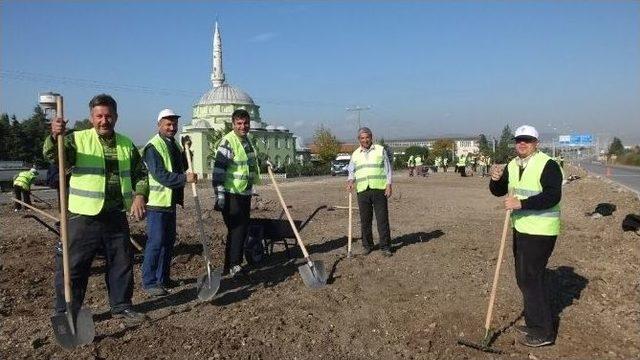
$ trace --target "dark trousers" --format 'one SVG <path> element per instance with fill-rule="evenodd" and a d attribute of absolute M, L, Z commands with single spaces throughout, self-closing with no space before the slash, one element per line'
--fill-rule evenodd
<path fill-rule="evenodd" d="M 390 245 L 390 231 L 388 217 L 388 202 L 383 190 L 366 188 L 367 189 L 357 194 L 361 225 L 362 243 L 363 247 L 369 249 L 373 249 L 372 219 L 375 212 L 376 220 L 381 249 L 389 249 Z"/>
<path fill-rule="evenodd" d="M 552 316 L 545 280 L 545 269 L 554 248 L 557 236 L 548 236 L 524 234 L 513 229 L 513 250 L 515 262 L 515 271 L 517 283 L 523 296 L 524 314 L 526 326 L 530 328 L 533 335 L 545 337 L 553 336 L 555 331 Z"/>
<path fill-rule="evenodd" d="M 244 243 L 248 233 L 250 218 L 250 214 L 251 196 L 225 193 L 225 204 L 222 213 L 225 225 L 227 226 L 228 232 L 225 249 L 224 272 L 228 271 L 231 267 L 241 264 L 244 251 Z"/>
<path fill-rule="evenodd" d="M 14 198 L 30 205 L 31 205 L 30 192 L 31 191 L 25 190 L 19 186 L 13 186 L 14 194 Z M 14 202 L 14 209 L 18 209 L 18 210 L 22 209 L 22 205 L 16 202 Z"/>
<path fill-rule="evenodd" d="M 129 228 L 125 212 L 117 211 L 93 216 L 71 214 L 68 224 L 69 246 L 69 262 L 72 293 L 72 306 L 76 309 L 81 308 L 84 298 L 91 269 L 92 262 L 97 252 L 104 249 L 106 263 L 105 278 L 112 313 L 117 313 L 131 307 L 131 300 L 133 292 L 133 252 L 129 238 Z M 56 296 L 55 308 L 57 312 L 65 312 L 65 307 L 62 256 L 62 249 L 57 249 L 56 254 L 56 272 L 55 276 Z"/>
<path fill-rule="evenodd" d="M 147 213 L 147 232 L 148 238 L 144 252 L 144 259 L 142 267 L 142 278 L 143 288 L 147 289 L 166 285 L 170 279 L 170 268 L 176 236 L 176 213 L 168 211 L 159 211 L 149 210 Z"/>

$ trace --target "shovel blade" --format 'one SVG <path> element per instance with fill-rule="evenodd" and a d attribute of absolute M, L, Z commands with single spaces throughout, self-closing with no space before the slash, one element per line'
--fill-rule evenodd
<path fill-rule="evenodd" d="M 322 261 L 308 261 L 308 262 L 298 267 L 299 272 L 305 285 L 311 288 L 320 288 L 326 285 L 328 275 L 326 272 L 324 265 Z"/>
<path fill-rule="evenodd" d="M 73 317 L 71 313 L 67 312 L 55 315 L 51 317 L 52 326 L 56 340 L 63 348 L 73 348 L 78 346 L 92 343 L 95 336 L 95 327 L 91 312 L 86 309 L 80 309 L 75 317 L 75 321 L 73 321 Z"/>
<path fill-rule="evenodd" d="M 219 289 L 221 280 L 221 269 L 214 269 L 210 274 L 206 272 L 198 278 L 197 285 L 198 299 L 202 301 L 208 301 L 212 299 L 215 295 Z"/>
<path fill-rule="evenodd" d="M 482 343 L 477 343 L 469 341 L 463 339 L 459 339 L 458 344 L 462 345 L 478 350 L 485 352 L 492 353 L 500 354 L 504 353 L 500 350 L 496 349 L 484 344 L 486 342 L 484 339 Z"/>

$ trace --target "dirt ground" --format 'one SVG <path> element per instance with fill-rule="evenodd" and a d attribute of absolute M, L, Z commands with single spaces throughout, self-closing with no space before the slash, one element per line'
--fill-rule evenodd
<path fill-rule="evenodd" d="M 296 249 L 289 260 L 282 245 L 276 243 L 273 254 L 251 269 L 249 276 L 223 280 L 215 300 L 203 303 L 196 300 L 195 280 L 204 270 L 190 198 L 178 217 L 178 244 L 171 276 L 182 283 L 165 298 L 149 299 L 140 289 L 140 255 L 136 255 L 134 306 L 150 316 L 151 322 L 138 326 L 128 326 L 109 316 L 102 261 L 96 260 L 84 304 L 93 311 L 97 334 L 94 343 L 69 351 L 57 346 L 50 323 L 53 295 L 53 250 L 56 236 L 34 220 L 13 212 L 6 202 L 8 194 L 2 194 L 1 217 L 0 359 L 33 358 L 118 359 L 122 358 L 215 359 L 611 359 L 639 358 L 640 350 L 640 236 L 630 232 L 623 233 L 620 225 L 626 213 L 640 213 L 640 201 L 629 193 L 574 169 L 568 173 L 584 177 L 563 187 L 563 229 L 548 267 L 549 291 L 559 323 L 556 345 L 532 350 L 517 344 L 513 325 L 521 320 L 521 297 L 515 282 L 510 240 L 506 248 L 492 325 L 499 331 L 494 347 L 504 351 L 503 355 L 488 354 L 457 345 L 460 336 L 475 341 L 481 340 L 504 214 L 500 199 L 490 196 L 487 179 L 439 173 L 426 178 L 412 178 L 397 173 L 389 210 L 395 256 L 386 259 L 377 250 L 367 256 L 346 257 L 347 210 L 330 210 L 323 206 L 348 205 L 343 178 L 315 178 L 283 181 L 281 189 L 295 220 L 310 220 L 300 233 L 314 259 L 323 261 L 330 275 L 326 288 L 312 290 L 304 285 L 297 271 L 301 252 Z M 207 230 L 216 261 L 220 264 L 225 230 L 220 213 L 213 211 L 210 185 L 202 184 L 200 190 Z M 281 211 L 273 186 L 258 186 L 259 199 L 251 212 L 255 218 L 277 218 Z M 594 219 L 584 215 L 602 201 L 617 204 L 617 210 L 612 216 Z M 358 213 L 354 215 L 354 252 L 360 252 Z M 144 241 L 144 222 L 130 224 L 135 238 Z"/>

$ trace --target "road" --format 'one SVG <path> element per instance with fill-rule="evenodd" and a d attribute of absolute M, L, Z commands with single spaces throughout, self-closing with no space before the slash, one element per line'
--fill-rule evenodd
<path fill-rule="evenodd" d="M 640 167 L 634 167 L 626 166 L 622 167 L 616 166 L 607 166 L 597 162 L 589 161 L 583 161 L 578 164 L 590 172 L 610 179 L 628 187 L 640 194 Z"/>

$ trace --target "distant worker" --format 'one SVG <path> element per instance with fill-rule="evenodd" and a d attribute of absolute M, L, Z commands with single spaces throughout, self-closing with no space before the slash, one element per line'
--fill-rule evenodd
<path fill-rule="evenodd" d="M 443 166 L 443 172 L 445 172 L 445 174 L 448 170 L 448 157 L 445 157 L 442 162 Z"/>
<path fill-rule="evenodd" d="M 130 211 L 134 219 L 139 220 L 145 216 L 145 197 L 148 192 L 147 172 L 138 150 L 131 139 L 114 131 L 118 118 L 116 101 L 109 95 L 99 94 L 89 101 L 91 129 L 73 132 L 64 136 L 66 165 L 72 169 L 68 198 L 68 209 L 71 218 L 68 223 L 70 275 L 73 298 L 72 306 L 75 311 L 81 308 L 86 292 L 93 259 L 98 252 L 104 251 L 106 259 L 105 281 L 112 315 L 129 323 L 138 323 L 148 320 L 146 316 L 133 310 L 132 299 L 134 282 L 133 269 L 133 253 L 126 211 Z M 66 124 L 61 117 L 51 121 L 51 136 L 46 137 L 43 147 L 43 153 L 46 159 L 57 162 L 56 144 L 58 135 L 65 133 Z M 55 280 L 56 290 L 56 313 L 66 312 L 64 294 L 62 256 L 61 251 L 57 251 Z"/>
<path fill-rule="evenodd" d="M 424 176 L 423 173 L 423 163 L 421 155 L 417 155 L 415 158 L 415 162 L 416 176 Z"/>
<path fill-rule="evenodd" d="M 415 164 L 415 159 L 413 155 L 411 155 L 408 160 L 407 164 L 409 171 L 409 175 L 410 177 L 414 176 Z"/>
<path fill-rule="evenodd" d="M 164 109 L 158 114 L 157 121 L 158 132 L 149 141 L 143 150 L 143 156 L 149 172 L 149 194 L 147 202 L 147 235 L 148 239 L 144 251 L 144 260 L 142 266 L 142 288 L 149 296 L 162 296 L 170 294 L 166 289 L 173 286 L 170 277 L 170 268 L 174 245 L 176 238 L 176 204 L 183 206 L 185 183 L 197 183 L 197 175 L 193 173 L 185 173 L 187 166 L 184 150 L 180 144 L 176 142 L 174 137 L 178 129 L 178 120 L 180 116 L 170 109 Z"/>
<path fill-rule="evenodd" d="M 31 193 L 31 186 L 35 181 L 39 173 L 35 167 L 34 167 L 27 171 L 23 171 L 14 176 L 13 181 L 13 185 L 14 195 L 15 199 L 19 200 L 27 204 L 31 205 L 31 201 L 30 197 Z M 22 205 L 18 202 L 14 202 L 14 213 L 22 209 Z"/>
<path fill-rule="evenodd" d="M 248 233 L 250 217 L 251 199 L 253 192 L 253 186 L 260 183 L 260 176 L 256 150 L 248 136 L 250 128 L 250 115 L 245 109 L 237 109 L 231 115 L 233 129 L 223 137 L 216 151 L 212 179 L 215 195 L 214 209 L 222 212 L 223 220 L 228 229 L 225 248 L 225 256 L 223 270 L 223 275 L 235 276 L 237 274 L 246 272 L 242 265 L 244 250 L 244 244 Z"/>
<path fill-rule="evenodd" d="M 507 196 L 504 201 L 505 209 L 512 210 L 511 221 L 513 228 L 513 250 L 515 261 L 515 271 L 517 283 L 523 297 L 525 325 L 515 328 L 525 335 L 519 342 L 524 345 L 534 347 L 549 345 L 555 342 L 555 331 L 550 302 L 546 295 L 548 284 L 545 279 L 545 268 L 554 248 L 557 237 L 560 231 L 560 205 L 562 185 L 562 174 L 558 164 L 547 155 L 538 150 L 538 131 L 532 126 L 525 125 L 516 129 L 514 138 L 517 157 L 510 161 L 506 167 L 493 166 L 491 170 L 490 192 L 496 196 L 502 196 L 508 193 L 508 189 L 513 189 L 513 196 Z"/>
<path fill-rule="evenodd" d="M 368 255 L 373 249 L 372 219 L 375 214 L 380 244 L 380 249 L 383 256 L 392 257 L 390 231 L 388 213 L 388 199 L 392 194 L 392 168 L 384 148 L 379 145 L 373 145 L 373 136 L 371 130 L 366 127 L 361 127 L 358 132 L 360 147 L 353 152 L 348 168 L 349 172 L 347 184 L 347 191 L 351 192 L 355 186 L 360 214 L 363 254 Z"/>
<path fill-rule="evenodd" d="M 434 173 L 438 172 L 438 168 L 442 166 L 442 158 L 439 156 L 434 159 L 434 164 L 433 171 Z"/>
<path fill-rule="evenodd" d="M 458 161 L 456 165 L 456 171 L 459 172 L 462 177 L 466 177 L 467 176 L 466 174 L 467 158 L 466 154 L 462 154 L 458 159 Z"/>

